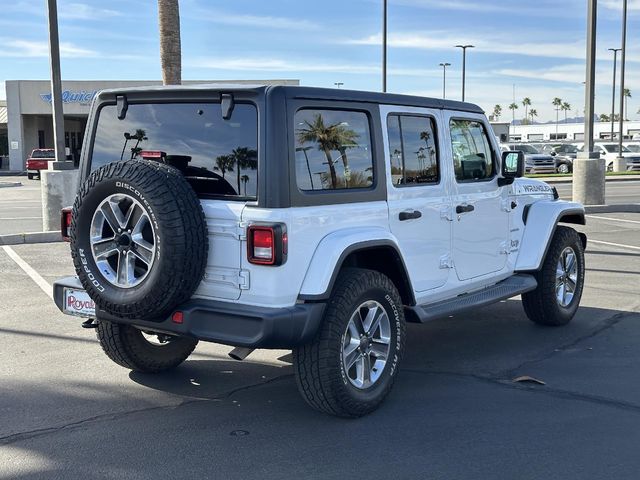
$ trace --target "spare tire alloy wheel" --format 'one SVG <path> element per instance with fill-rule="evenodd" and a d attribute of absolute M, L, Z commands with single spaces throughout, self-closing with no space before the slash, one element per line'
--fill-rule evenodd
<path fill-rule="evenodd" d="M 164 320 L 177 307 L 190 298 L 203 278 L 208 256 L 208 242 L 206 222 L 200 201 L 182 174 L 174 168 L 148 161 L 135 160 L 108 164 L 95 170 L 82 185 L 74 203 L 71 230 L 71 250 L 77 274 L 84 288 L 95 302 L 98 318 L 103 312 L 116 317 L 138 320 Z"/>
<path fill-rule="evenodd" d="M 141 283 L 151 271 L 156 255 L 155 237 L 156 233 L 148 214 L 138 200 L 127 194 L 113 194 L 103 201 L 95 212 L 91 224 L 90 242 L 94 261 L 105 279 L 115 286 L 122 288 L 131 288 Z"/>

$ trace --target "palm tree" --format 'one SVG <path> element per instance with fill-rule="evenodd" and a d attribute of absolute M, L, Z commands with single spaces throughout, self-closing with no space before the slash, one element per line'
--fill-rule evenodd
<path fill-rule="evenodd" d="M 224 180 L 226 172 L 233 172 L 233 168 L 235 163 L 235 158 L 231 155 L 221 155 L 216 157 L 214 170 L 218 170 L 222 173 L 222 177 Z"/>
<path fill-rule="evenodd" d="M 552 102 L 552 105 L 555 106 L 556 114 L 556 137 L 555 139 L 557 140 L 558 133 L 559 113 L 560 110 L 563 102 L 561 98 L 557 97 L 555 97 Z"/>
<path fill-rule="evenodd" d="M 522 104 L 525 108 L 525 122 L 527 121 L 528 117 L 528 109 L 531 105 L 531 101 L 529 97 L 525 97 L 522 102 Z"/>
<path fill-rule="evenodd" d="M 629 121 L 628 116 L 628 99 L 632 97 L 630 89 L 626 88 L 624 89 L 625 105 L 625 112 L 624 116 L 626 121 Z"/>
<path fill-rule="evenodd" d="M 238 194 L 240 194 L 241 176 L 241 170 L 246 168 L 255 169 L 257 168 L 257 151 L 246 147 L 238 147 L 233 150 L 230 156 L 235 164 L 237 179 Z"/>
<path fill-rule="evenodd" d="M 602 122 L 607 122 L 611 121 L 611 119 L 609 115 L 604 113 L 599 115 L 599 121 Z"/>
<path fill-rule="evenodd" d="M 341 123 L 326 125 L 321 114 L 317 114 L 314 118 L 313 122 L 305 121 L 305 127 L 298 130 L 298 141 L 301 143 L 316 143 L 318 149 L 324 152 L 329 168 L 332 188 L 337 188 L 338 181 L 335 166 L 335 162 L 331 155 L 331 150 L 336 150 L 340 152 L 345 172 L 345 182 L 348 186 L 350 175 L 348 160 L 346 150 L 353 147 L 359 135 Z"/>
<path fill-rule="evenodd" d="M 511 110 L 512 110 L 512 124 L 515 124 L 515 110 L 519 108 L 518 107 L 517 103 L 513 102 L 515 103 L 511 103 L 508 108 Z"/>
<path fill-rule="evenodd" d="M 496 117 L 496 121 L 499 121 L 499 119 L 502 113 L 502 109 L 501 105 L 497 104 L 494 106 L 493 115 L 495 119 Z"/>
<path fill-rule="evenodd" d="M 136 129 L 136 133 L 128 138 L 131 139 L 135 139 L 136 143 L 134 147 L 131 148 L 131 159 L 133 159 L 143 150 L 139 146 L 140 142 L 148 140 L 145 129 Z"/>
<path fill-rule="evenodd" d="M 563 102 L 561 108 L 561 110 L 563 110 L 565 114 L 565 125 L 567 122 L 567 112 L 570 111 L 571 107 L 571 105 L 567 102 Z"/>
<path fill-rule="evenodd" d="M 531 118 L 531 123 L 535 122 L 534 121 L 534 117 L 538 116 L 537 111 L 536 109 L 532 109 L 529 111 L 529 115 Z"/>
<path fill-rule="evenodd" d="M 241 181 L 243 182 L 244 188 L 244 196 L 246 196 L 246 186 L 249 180 L 249 176 L 245 174 L 241 176 Z"/>
<path fill-rule="evenodd" d="M 181 46 L 180 33 L 179 0 L 158 0 L 158 11 L 159 31 L 160 53 L 163 83 L 165 85 L 177 85 L 181 84 Z"/>

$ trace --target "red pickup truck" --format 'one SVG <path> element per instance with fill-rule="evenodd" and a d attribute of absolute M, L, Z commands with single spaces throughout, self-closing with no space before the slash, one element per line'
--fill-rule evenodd
<path fill-rule="evenodd" d="M 47 149 L 39 148 L 32 151 L 26 162 L 26 166 L 28 179 L 32 179 L 37 176 L 40 180 L 40 170 L 48 170 L 48 163 L 55 160 L 55 149 Z"/>

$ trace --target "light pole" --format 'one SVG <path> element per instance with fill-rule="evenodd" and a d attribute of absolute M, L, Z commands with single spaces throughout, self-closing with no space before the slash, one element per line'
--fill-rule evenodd
<path fill-rule="evenodd" d="M 597 0 L 588 0 L 587 17 L 587 37 L 585 99 L 585 110 L 584 149 L 579 154 L 574 165 L 572 193 L 574 201 L 580 202 L 587 205 L 594 205 L 605 204 L 605 160 L 600 158 L 599 154 L 593 151 L 594 145 L 594 104 L 595 82 L 596 48 L 597 13 Z"/>
<path fill-rule="evenodd" d="M 387 91 L 387 4 L 387 0 L 383 0 L 383 14 L 382 49 L 382 91 L 385 92 Z"/>
<path fill-rule="evenodd" d="M 443 66 L 443 99 L 446 99 L 446 68 L 452 64 L 446 62 L 445 63 L 441 63 L 439 64 L 442 68 Z"/>
<path fill-rule="evenodd" d="M 463 52 L 462 76 L 462 100 L 464 103 L 465 99 L 465 92 L 466 70 L 466 49 L 469 48 L 475 48 L 475 46 L 473 45 L 456 45 L 456 48 L 461 48 Z"/>
<path fill-rule="evenodd" d="M 343 84 L 344 86 L 344 83 L 342 82 L 334 82 L 334 84 L 339 90 Z"/>
<path fill-rule="evenodd" d="M 57 14 L 57 4 L 56 0 L 47 0 L 48 16 L 49 38 L 50 58 L 51 80 L 51 97 L 53 124 L 54 142 L 56 162 L 52 168 L 57 169 L 66 159 L 64 137 L 64 122 L 62 100 L 61 96 L 62 92 L 60 64 L 60 53 Z"/>
<path fill-rule="evenodd" d="M 614 126 L 615 104 L 616 80 L 617 55 L 618 51 L 623 50 L 620 48 L 609 48 L 608 50 L 614 52 L 613 72 L 612 95 L 612 103 L 611 120 L 610 118 L 611 124 L 611 142 L 614 138 Z"/>
<path fill-rule="evenodd" d="M 619 136 L 618 149 L 618 155 L 617 162 L 614 162 L 614 170 L 619 170 L 626 171 L 626 160 L 623 155 L 622 151 L 623 133 L 623 125 L 625 113 L 624 104 L 625 98 L 624 94 L 625 86 L 625 74 L 626 52 L 627 11 L 627 0 L 623 0 L 622 34 L 621 49 L 621 69 L 620 92 Z"/>

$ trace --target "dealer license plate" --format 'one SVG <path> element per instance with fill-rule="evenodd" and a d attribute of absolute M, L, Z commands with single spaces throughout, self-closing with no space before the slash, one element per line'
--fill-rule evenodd
<path fill-rule="evenodd" d="M 64 288 L 64 305 L 63 309 L 64 313 L 77 316 L 91 318 L 95 317 L 95 304 L 86 291 L 79 289 Z"/>

